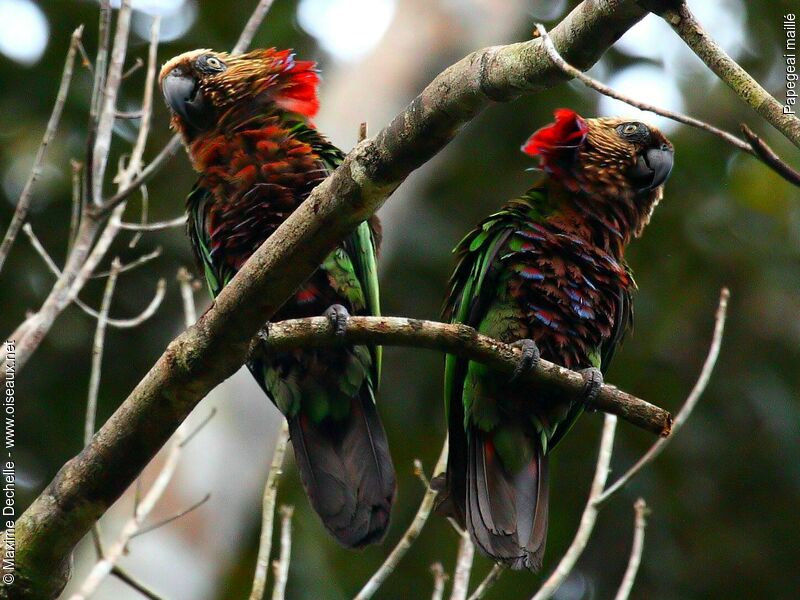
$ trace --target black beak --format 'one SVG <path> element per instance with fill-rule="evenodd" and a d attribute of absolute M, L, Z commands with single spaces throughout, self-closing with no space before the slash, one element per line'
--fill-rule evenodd
<path fill-rule="evenodd" d="M 162 81 L 162 90 L 166 101 L 171 110 L 175 113 L 187 124 L 197 129 L 202 129 L 204 124 L 208 120 L 205 108 L 205 102 L 203 96 L 200 92 L 198 83 L 195 78 L 182 72 L 178 67 L 168 73 Z"/>
<path fill-rule="evenodd" d="M 669 176 L 673 167 L 674 157 L 674 150 L 667 144 L 663 144 L 659 147 L 647 149 L 639 158 L 630 175 L 637 183 L 638 191 L 651 191 L 664 183 Z"/>

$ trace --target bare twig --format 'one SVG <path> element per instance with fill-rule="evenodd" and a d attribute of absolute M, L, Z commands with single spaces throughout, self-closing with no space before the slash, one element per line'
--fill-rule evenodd
<path fill-rule="evenodd" d="M 128 78 L 144 66 L 144 61 L 139 57 L 135 57 L 134 64 L 129 67 L 126 71 L 122 73 L 122 81 Z M 161 18 L 157 16 L 156 18 Z"/>
<path fill-rule="evenodd" d="M 66 101 L 74 70 L 75 57 L 83 30 L 82 25 L 75 29 L 72 35 L 54 105 L 41 142 L 36 154 L 32 168 L 18 200 L 12 220 L 0 246 L 0 270 L 1 270 L 19 231 L 27 216 L 32 197 L 32 187 L 41 174 L 46 152 L 56 133 Z"/>
<path fill-rule="evenodd" d="M 284 600 L 291 556 L 291 520 L 294 509 L 292 506 L 280 506 L 281 522 L 280 549 L 279 560 L 273 563 L 275 582 L 273 589 L 272 600 Z"/>
<path fill-rule="evenodd" d="M 740 127 L 744 135 L 759 158 L 768 165 L 785 179 L 796 185 L 800 186 L 800 172 L 794 169 L 781 159 L 773 149 L 749 128 L 746 124 L 742 123 Z"/>
<path fill-rule="evenodd" d="M 106 324 L 115 328 L 124 329 L 136 327 L 154 315 L 160 306 L 165 296 L 166 288 L 166 281 L 162 278 L 157 283 L 156 291 L 148 306 L 137 316 L 126 319 L 116 319 L 107 317 Z M 62 274 L 33 231 L 28 222 L 23 227 L 23 231 L 28 237 L 32 245 L 50 270 L 59 279 Z M 98 320 L 100 313 L 89 306 L 76 296 L 73 301 L 82 311 Z M 154 252 L 119 268 L 118 274 L 128 270 L 158 255 Z M 103 275 L 108 276 L 111 272 L 107 272 Z M 160 254 L 160 248 L 156 252 Z"/>
<path fill-rule="evenodd" d="M 132 223 L 122 222 L 120 225 L 120 229 L 140 232 L 147 231 L 156 231 L 171 228 L 183 227 L 186 223 L 186 216 L 182 215 L 173 219 L 164 221 L 148 223 Z"/>
<path fill-rule="evenodd" d="M 453 577 L 453 586 L 451 592 L 450 600 L 466 600 L 469 587 L 469 583 L 474 555 L 474 546 L 467 532 L 463 532 L 460 537 L 455 569 Z"/>
<path fill-rule="evenodd" d="M 430 569 L 434 579 L 433 590 L 431 600 L 442 600 L 444 593 L 445 585 L 448 579 L 448 577 L 441 563 L 438 562 L 431 565 Z"/>
<path fill-rule="evenodd" d="M 484 597 L 486 593 L 495 583 L 506 569 L 504 565 L 496 563 L 483 580 L 469 597 L 469 600 L 480 600 Z"/>
<path fill-rule="evenodd" d="M 654 460 L 664 449 L 666 445 L 683 426 L 690 416 L 694 408 L 705 390 L 718 358 L 723 336 L 728 302 L 730 295 L 728 288 L 722 288 L 720 295 L 719 304 L 716 313 L 714 330 L 710 347 L 699 377 L 681 409 L 675 418 L 671 437 L 658 440 L 651 447 L 634 465 L 595 499 L 595 504 L 598 508 L 606 502 L 623 487 L 643 468 Z"/>
<path fill-rule="evenodd" d="M 275 0 L 260 0 L 252 13 L 232 50 L 233 54 L 244 52 L 250 45 L 257 31 L 267 14 Z"/>
<path fill-rule="evenodd" d="M 428 486 L 415 516 L 412 522 L 402 537 L 381 566 L 372 576 L 353 600 L 365 600 L 370 599 L 396 568 L 400 561 L 408 551 L 421 532 L 432 510 L 437 492 Z M 446 468 L 448 450 L 448 444 L 446 439 L 432 474 L 436 475 Z"/>
<path fill-rule="evenodd" d="M 615 416 L 607 414 L 605 417 L 594 478 L 591 486 L 588 500 L 581 518 L 580 524 L 572 543 L 560 561 L 555 570 L 542 585 L 538 592 L 533 596 L 531 600 L 545 600 L 550 599 L 572 570 L 585 548 L 593 530 L 597 517 L 598 509 L 594 501 L 603 491 L 608 476 L 617 420 Z"/>
<path fill-rule="evenodd" d="M 646 517 L 649 511 L 644 498 L 639 498 L 634 505 L 635 515 L 634 535 L 630 557 L 623 579 L 614 600 L 627 600 L 629 596 L 640 565 L 643 548 L 646 523 Z"/>
<path fill-rule="evenodd" d="M 203 430 L 216 415 L 218 411 L 216 407 L 213 407 L 209 412 L 209 413 L 191 432 L 187 434 L 181 444 L 183 446 L 185 446 L 192 441 L 193 438 Z"/>
<path fill-rule="evenodd" d="M 130 535 L 129 540 L 139 536 L 161 528 L 189 514 L 203 505 L 211 498 L 211 494 L 208 493 L 195 503 L 173 515 L 145 527 L 142 527 Z M 181 448 L 186 445 L 182 442 L 178 444 Z"/>
<path fill-rule="evenodd" d="M 177 152 L 181 145 L 180 137 L 176 133 L 160 152 L 154 160 L 143 170 L 139 176 L 108 199 L 101 206 L 96 209 L 95 214 L 99 217 L 105 216 L 118 205 L 126 200 L 144 184 L 150 181 Z M 260 0 L 254 11 L 251 15 L 237 42 L 231 52 L 243 52 L 248 48 L 258 28 L 262 23 L 274 0 Z"/>
<path fill-rule="evenodd" d="M 537 23 L 536 30 L 544 41 L 544 45 L 549 56 L 557 66 L 567 74 L 602 94 L 628 104 L 644 111 L 651 112 L 713 134 L 732 146 L 757 158 L 784 178 L 797 185 L 798 177 L 792 178 L 792 170 L 769 148 L 769 153 L 765 155 L 763 149 L 754 146 L 730 133 L 713 126 L 705 122 L 684 114 L 658 107 L 654 105 L 636 100 L 613 89 L 590 77 L 568 63 L 563 58 L 558 52 L 543 25 Z"/>
<path fill-rule="evenodd" d="M 136 579 L 127 572 L 116 565 L 111 569 L 111 574 L 119 579 L 138 592 L 143 596 L 151 600 L 163 600 L 162 597 L 154 592 L 145 585 Z"/>
<path fill-rule="evenodd" d="M 112 262 L 112 267 L 106 285 L 97 321 L 97 325 L 93 344 L 91 374 L 89 383 L 84 433 L 84 445 L 88 445 L 95 431 L 96 415 L 101 369 L 106 328 L 110 306 L 121 264 L 117 257 Z"/>
<path fill-rule="evenodd" d="M 118 273 L 123 273 L 137 268 L 148 263 L 158 257 L 162 255 L 162 248 L 159 246 L 152 251 L 139 257 L 128 263 L 122 264 Z M 111 271 L 100 271 L 102 272 L 95 273 L 90 277 L 94 279 L 107 277 Z"/>
<path fill-rule="evenodd" d="M 68 236 L 67 255 L 69 255 L 75 240 L 82 212 L 81 174 L 83 165 L 79 161 L 71 160 L 72 176 L 72 206 L 70 222 L 70 227 Z"/>
<path fill-rule="evenodd" d="M 686 2 L 681 2 L 677 10 L 667 9 L 661 15 L 694 53 L 723 81 L 743 100 L 765 119 L 797 146 L 800 147 L 800 119 L 783 111 L 783 106 L 774 98 L 744 69 L 726 53 L 709 35 L 691 12 Z"/>
<path fill-rule="evenodd" d="M 87 190 L 95 204 L 100 204 L 102 197 L 102 186 L 110 148 L 116 111 L 116 102 L 122 79 L 122 72 L 127 52 L 128 38 L 131 19 L 131 0 L 122 0 L 117 17 L 116 28 L 107 77 L 103 88 L 101 107 L 99 115 L 92 159 L 92 188 Z M 98 60 L 98 72 L 101 65 Z"/>
<path fill-rule="evenodd" d="M 251 600 L 263 600 L 265 597 L 271 550 L 274 522 L 274 515 L 278 481 L 281 471 L 288 439 L 288 422 L 283 418 L 277 438 L 271 464 L 264 489 L 262 503 L 262 526 L 258 553 L 252 588 L 249 598 Z"/>

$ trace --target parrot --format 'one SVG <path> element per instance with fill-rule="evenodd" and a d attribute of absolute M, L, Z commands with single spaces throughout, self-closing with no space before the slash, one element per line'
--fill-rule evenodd
<path fill-rule="evenodd" d="M 596 396 L 606 371 L 633 318 L 632 295 L 637 286 L 623 255 L 628 244 L 642 233 L 663 193 L 663 186 L 673 167 L 674 148 L 659 130 L 640 122 L 616 118 L 584 118 L 568 108 L 555 111 L 555 122 L 536 131 L 521 148 L 524 153 L 539 158 L 539 178 L 528 191 L 482 221 L 454 250 L 457 260 L 443 308 L 443 319 L 475 327 L 480 333 L 521 348 L 522 354 L 516 369 L 510 377 L 478 363 L 446 354 L 444 391 L 449 437 L 449 454 L 446 471 L 433 482 L 438 491 L 437 510 L 468 531 L 477 548 L 494 561 L 517 570 L 541 570 L 548 525 L 548 456 Z M 519 382 L 518 377 L 542 358 L 581 373 L 585 380 L 584 393 L 577 399 L 562 398 L 558 393 Z"/>
<path fill-rule="evenodd" d="M 247 260 L 307 196 L 343 160 L 344 154 L 318 131 L 312 121 L 319 109 L 318 86 L 320 79 L 314 62 L 297 60 L 292 51 L 272 48 L 231 54 L 199 48 L 168 60 L 159 73 L 159 83 L 171 115 L 171 128 L 179 133 L 193 167 L 199 176 L 186 201 L 188 237 L 212 298 L 218 295 Z M 396 490 L 396 476 L 385 431 L 375 405 L 381 365 L 380 347 L 342 344 L 332 348 L 297 350 L 268 355 L 268 327 L 265 323 L 261 340 L 246 362 L 252 376 L 286 418 L 300 478 L 312 506 L 331 535 L 344 547 L 357 548 L 381 542 L 387 530 Z M 380 315 L 376 258 L 381 238 L 380 224 L 375 216 L 340 243 L 274 316 L 275 320 L 327 315 L 339 337 L 344 333 L 349 315 Z"/>

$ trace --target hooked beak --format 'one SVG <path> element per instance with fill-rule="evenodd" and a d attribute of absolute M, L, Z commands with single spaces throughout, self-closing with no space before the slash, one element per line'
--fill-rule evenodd
<path fill-rule="evenodd" d="M 197 129 L 202 129 L 207 119 L 205 108 L 205 102 L 196 79 L 190 75 L 186 74 L 180 69 L 176 68 L 169 72 L 164 78 L 161 84 L 163 93 L 168 106 L 187 124 Z"/>
<path fill-rule="evenodd" d="M 670 175 L 673 166 L 674 156 L 674 151 L 668 144 L 664 143 L 660 147 L 647 149 L 644 153 L 640 155 L 636 164 L 629 175 L 637 182 L 639 191 L 650 191 L 662 185 Z"/>

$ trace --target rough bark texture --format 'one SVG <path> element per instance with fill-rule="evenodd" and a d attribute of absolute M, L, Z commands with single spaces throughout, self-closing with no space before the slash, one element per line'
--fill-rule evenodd
<path fill-rule="evenodd" d="M 520 350 L 479 333 L 474 329 L 465 325 L 444 323 L 400 317 L 351 317 L 344 339 L 336 339 L 327 317 L 317 318 L 289 320 L 271 324 L 269 330 L 269 343 L 271 350 L 282 351 L 299 347 L 315 347 L 339 344 L 345 340 L 350 343 L 416 347 L 456 354 L 485 364 L 501 372 L 511 374 L 521 358 Z M 616 415 L 634 425 L 661 436 L 669 435 L 673 419 L 667 411 L 609 385 L 603 385 L 591 408 Z M 521 377 L 521 381 L 558 390 L 572 398 L 580 398 L 586 384 L 582 376 L 575 372 L 542 359 L 534 370 Z"/>
<path fill-rule="evenodd" d="M 409 173 L 432 157 L 456 135 L 459 129 L 492 101 L 509 101 L 520 93 L 541 90 L 567 78 L 548 58 L 540 40 L 476 51 L 443 72 L 399 115 L 373 139 L 363 141 L 262 246 L 218 297 L 214 305 L 194 326 L 170 343 L 164 354 L 82 452 L 67 463 L 16 523 L 16 584 L 0 589 L 0 598 L 54 598 L 65 585 L 71 549 L 132 482 L 199 401 L 220 382 L 234 373 L 245 360 L 251 338 L 339 241 L 377 210 Z M 597 61 L 613 42 L 647 13 L 634 0 L 597 0 L 580 3 L 550 34 L 562 57 L 584 70 Z"/>

